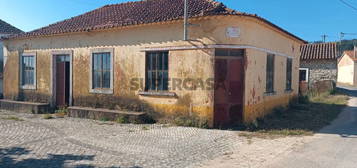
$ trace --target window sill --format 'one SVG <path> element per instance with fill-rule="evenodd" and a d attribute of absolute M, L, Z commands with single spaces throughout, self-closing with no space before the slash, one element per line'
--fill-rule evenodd
<path fill-rule="evenodd" d="M 172 92 L 156 91 L 140 91 L 137 93 L 141 96 L 156 97 L 166 97 L 175 98 L 177 97 L 176 93 Z"/>
<path fill-rule="evenodd" d="M 26 90 L 36 90 L 36 86 L 34 85 L 23 85 L 22 84 L 21 89 Z"/>
<path fill-rule="evenodd" d="M 265 91 L 264 96 L 273 96 L 277 94 L 274 90 L 273 92 L 266 92 Z"/>
<path fill-rule="evenodd" d="M 90 93 L 99 94 L 113 94 L 113 89 L 92 89 L 91 88 Z"/>
<path fill-rule="evenodd" d="M 289 90 L 285 90 L 285 93 L 291 93 L 295 90 L 291 89 L 287 89 Z"/>

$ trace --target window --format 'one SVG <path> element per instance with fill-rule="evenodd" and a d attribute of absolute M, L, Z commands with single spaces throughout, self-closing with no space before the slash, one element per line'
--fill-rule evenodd
<path fill-rule="evenodd" d="M 267 57 L 266 75 L 266 92 L 269 93 L 273 93 L 274 91 L 274 77 L 275 55 L 271 54 L 268 54 Z"/>
<path fill-rule="evenodd" d="M 110 86 L 110 76 L 111 70 L 110 61 L 111 63 L 110 57 L 110 53 L 93 53 L 92 62 L 93 60 L 92 70 L 93 68 L 93 89 L 108 88 L 109 90 Z"/>
<path fill-rule="evenodd" d="M 21 85 L 23 89 L 35 89 L 36 81 L 36 59 L 35 54 L 24 53 L 21 58 Z"/>
<path fill-rule="evenodd" d="M 91 58 L 91 62 L 90 66 L 91 70 L 90 86 L 91 88 L 90 92 L 94 93 L 113 94 L 113 54 L 114 50 L 112 49 L 94 49 L 92 52 Z"/>
<path fill-rule="evenodd" d="M 291 58 L 287 58 L 286 71 L 286 90 L 291 90 L 292 88 L 292 64 L 293 60 Z"/>
<path fill-rule="evenodd" d="M 168 52 L 147 52 L 146 55 L 146 90 L 149 91 L 167 91 L 168 89 Z"/>
<path fill-rule="evenodd" d="M 309 72 L 308 68 L 301 68 L 299 69 L 300 73 L 299 71 L 300 76 L 299 81 L 302 82 L 308 82 L 309 76 Z"/>
<path fill-rule="evenodd" d="M 215 56 L 224 56 L 239 57 L 243 57 L 245 53 L 245 50 L 243 49 L 215 49 Z"/>

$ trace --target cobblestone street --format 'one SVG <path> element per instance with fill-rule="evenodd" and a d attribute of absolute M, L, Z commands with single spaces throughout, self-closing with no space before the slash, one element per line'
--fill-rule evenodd
<path fill-rule="evenodd" d="M 1 166 L 4 167 L 193 167 L 197 164 L 223 155 L 232 151 L 240 142 L 237 132 L 177 127 L 169 127 L 161 125 L 124 125 L 113 123 L 82 119 L 66 118 L 61 118 L 46 120 L 37 115 L 27 114 L 22 114 L 2 111 L 0 117 L 0 158 Z M 25 121 L 17 121 L 6 119 L 15 116 Z"/>
<path fill-rule="evenodd" d="M 230 131 L 177 127 L 171 127 L 163 125 L 145 125 L 121 124 L 83 119 L 67 118 L 43 119 L 41 115 L 36 115 L 4 111 L 0 111 L 0 168 L 56 168 L 79 167 L 144 168 L 176 167 L 180 168 L 187 167 L 213 168 L 240 167 L 263 167 L 270 162 L 275 160 L 307 142 L 311 138 L 301 137 L 289 137 L 274 139 L 249 138 L 242 136 L 236 131 Z"/>

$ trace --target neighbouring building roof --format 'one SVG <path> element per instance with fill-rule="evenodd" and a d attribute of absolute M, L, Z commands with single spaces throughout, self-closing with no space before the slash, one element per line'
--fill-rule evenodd
<path fill-rule="evenodd" d="M 13 34 L 22 33 L 24 32 L 19 29 L 11 25 L 0 19 L 0 34 Z"/>
<path fill-rule="evenodd" d="M 300 59 L 303 60 L 327 60 L 336 59 L 339 57 L 337 43 L 333 43 L 335 42 L 331 43 L 322 43 L 310 44 L 306 44 L 301 46 L 301 55 Z"/>
<path fill-rule="evenodd" d="M 107 29 L 126 26 L 161 22 L 177 20 L 182 20 L 184 12 L 184 0 L 144 0 L 140 1 L 130 2 L 120 4 L 108 5 L 75 17 L 59 22 L 50 25 L 30 32 L 12 36 L 9 38 L 27 38 L 41 36 L 48 36 L 58 34 L 77 32 L 83 32 L 95 30 Z M 189 14 L 190 18 L 197 17 L 219 15 L 242 15 L 256 18 L 278 29 L 292 37 L 300 41 L 305 42 L 305 41 L 272 23 L 256 15 L 238 12 L 228 8 L 224 4 L 211 0 L 188 0 L 189 4 Z"/>
<path fill-rule="evenodd" d="M 344 54 L 348 55 L 353 61 L 357 61 L 357 55 L 355 55 L 355 51 L 353 50 L 346 50 L 348 51 L 344 51 Z"/>

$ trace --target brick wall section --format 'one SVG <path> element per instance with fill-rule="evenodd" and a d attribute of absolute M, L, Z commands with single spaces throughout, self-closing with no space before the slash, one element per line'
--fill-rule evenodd
<path fill-rule="evenodd" d="M 308 68 L 309 70 L 309 85 L 310 87 L 314 85 L 317 82 L 321 81 L 330 80 L 336 83 L 337 79 L 337 61 L 335 60 L 309 60 L 307 61 L 301 60 L 301 64 L 300 67 L 303 68 Z"/>

